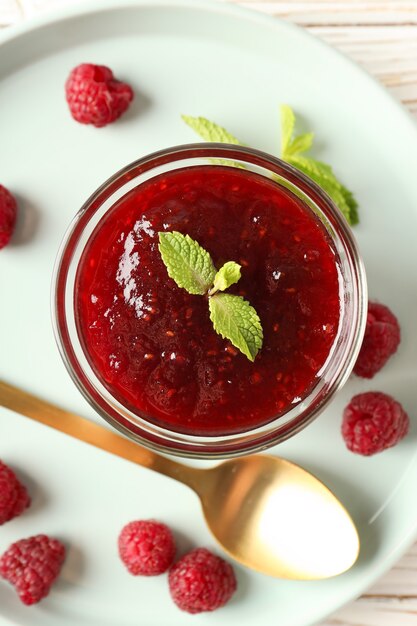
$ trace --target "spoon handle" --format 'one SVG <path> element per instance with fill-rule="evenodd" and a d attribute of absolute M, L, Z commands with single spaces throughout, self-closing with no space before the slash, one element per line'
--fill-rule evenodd
<path fill-rule="evenodd" d="M 0 380 L 0 405 L 36 421 L 110 453 L 179 481 L 197 491 L 198 487 L 200 470 L 182 464 L 160 455 L 141 446 L 89 420 L 62 409 L 22 390 Z"/>

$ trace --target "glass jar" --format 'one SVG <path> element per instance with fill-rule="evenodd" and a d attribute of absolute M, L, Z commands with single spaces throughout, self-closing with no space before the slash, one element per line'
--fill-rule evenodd
<path fill-rule="evenodd" d="M 359 351 L 365 327 L 367 302 L 365 273 L 355 240 L 345 219 L 329 197 L 312 181 L 290 165 L 265 153 L 244 147 L 222 144 L 203 144 L 199 143 L 169 148 L 142 158 L 127 166 L 106 181 L 87 201 L 76 215 L 65 236 L 58 254 L 53 281 L 53 326 L 58 346 L 67 369 L 78 388 L 91 405 L 107 422 L 130 438 L 150 448 L 181 456 L 204 458 L 225 458 L 264 450 L 296 434 L 317 417 L 350 375 Z M 264 177 L 285 189 L 302 201 L 304 206 L 325 229 L 337 257 L 340 297 L 340 316 L 339 329 L 327 359 L 314 386 L 300 403 L 261 426 L 242 432 L 214 436 L 185 434 L 152 422 L 150 418 L 133 411 L 113 396 L 91 367 L 77 329 L 75 298 L 75 283 L 77 271 L 83 252 L 90 238 L 115 203 L 138 186 L 155 177 L 168 172 L 204 165 L 244 169 Z"/>

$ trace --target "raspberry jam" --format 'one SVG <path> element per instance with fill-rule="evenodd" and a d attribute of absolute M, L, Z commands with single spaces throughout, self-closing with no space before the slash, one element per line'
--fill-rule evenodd
<path fill-rule="evenodd" d="M 158 176 L 136 187 L 115 204 L 96 228 L 86 246 L 78 268 L 75 287 L 75 306 L 78 331 L 86 355 L 97 376 L 114 397 L 133 412 L 160 426 L 179 432 L 195 435 L 224 435 L 253 429 L 284 413 L 302 401 L 315 385 L 338 332 L 340 308 L 337 254 L 322 224 L 298 198 L 285 189 L 259 175 L 239 169 L 207 165 L 182 169 Z M 242 279 L 228 291 L 244 296 L 259 313 L 264 332 L 263 347 L 253 363 L 214 331 L 209 315 L 206 297 L 191 295 L 170 280 L 158 250 L 158 232 L 175 230 L 188 234 L 209 252 L 217 268 L 230 259 L 242 265 Z"/>

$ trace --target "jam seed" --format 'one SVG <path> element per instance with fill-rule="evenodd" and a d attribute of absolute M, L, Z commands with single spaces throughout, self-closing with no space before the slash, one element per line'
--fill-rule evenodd
<path fill-rule="evenodd" d="M 259 372 L 255 372 L 251 375 L 250 379 L 252 384 L 258 384 L 262 379 L 261 374 L 260 376 Z"/>
<path fill-rule="evenodd" d="M 170 337 L 174 337 L 175 335 L 175 333 L 171 330 L 167 330 L 165 334 L 166 334 L 166 336 Z"/>
<path fill-rule="evenodd" d="M 147 360 L 152 360 L 154 357 L 155 356 L 151 353 L 145 353 L 144 355 L 144 359 Z"/>
<path fill-rule="evenodd" d="M 259 228 L 259 235 L 262 239 L 264 237 L 267 231 L 265 228 L 261 228 L 260 230 Z"/>
<path fill-rule="evenodd" d="M 273 327 L 273 331 L 276 332 L 280 331 L 279 330 L 279 323 L 275 323 Z"/>
<path fill-rule="evenodd" d="M 189 308 L 187 308 L 185 313 L 185 317 L 188 321 L 192 316 L 193 314 L 193 310 L 190 306 Z"/>
<path fill-rule="evenodd" d="M 278 372 L 276 375 L 276 379 L 279 383 L 282 380 L 283 376 L 282 372 Z"/>
<path fill-rule="evenodd" d="M 302 242 L 301 241 L 301 239 L 299 235 L 294 235 L 293 238 L 294 241 L 298 243 Z"/>
<path fill-rule="evenodd" d="M 227 347 L 226 345 L 225 351 L 226 351 L 233 356 L 236 356 L 238 353 L 237 349 L 230 345 L 228 345 Z"/>
<path fill-rule="evenodd" d="M 296 291 L 297 290 L 293 287 L 285 289 L 286 292 L 289 293 L 295 293 Z"/>
<path fill-rule="evenodd" d="M 207 356 L 216 356 L 218 354 L 217 350 L 211 350 L 207 351 Z"/>
<path fill-rule="evenodd" d="M 305 261 L 311 262 L 315 261 L 320 257 L 320 253 L 318 251 L 314 250 L 308 250 L 304 255 L 303 257 Z"/>
<path fill-rule="evenodd" d="M 249 266 L 249 262 L 248 261 L 244 259 L 240 259 L 240 263 L 243 267 L 247 267 Z"/>

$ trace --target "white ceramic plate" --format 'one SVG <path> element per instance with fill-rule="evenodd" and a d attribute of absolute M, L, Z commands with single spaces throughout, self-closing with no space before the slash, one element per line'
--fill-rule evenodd
<path fill-rule="evenodd" d="M 236 567 L 240 588 L 233 601 L 215 615 L 189 616 L 180 612 L 169 600 L 166 578 L 138 579 L 127 574 L 117 558 L 116 539 L 120 528 L 131 519 L 154 517 L 165 521 L 176 530 L 181 552 L 194 545 L 214 545 L 202 519 L 197 498 L 183 486 L 84 445 L 2 409 L 0 413 L 0 456 L 19 471 L 30 487 L 34 505 L 23 516 L 0 528 L 0 551 L 19 538 L 44 531 L 63 539 L 70 550 L 59 582 L 46 600 L 31 609 L 20 605 L 11 586 L 0 582 L 0 623 L 36 626 L 108 626 L 209 624 L 251 626 L 260 619 L 265 626 L 306 626 L 318 621 L 361 592 L 395 561 L 413 538 L 417 525 L 417 475 L 415 410 L 417 335 L 415 331 L 417 250 L 417 132 L 411 118 L 376 83 L 346 59 L 293 26 L 227 5 L 197 4 L 194 0 L 162 1 L 116 0 L 69 10 L 5 32 L 0 47 L 0 180 L 17 194 L 21 209 L 15 243 L 0 253 L 0 377 L 96 420 L 68 377 L 54 343 L 49 312 L 50 278 L 55 255 L 65 228 L 86 197 L 115 170 L 142 155 L 167 146 L 195 140 L 194 134 L 180 121 L 180 113 L 204 115 L 219 122 L 249 145 L 277 154 L 279 143 L 278 103 L 289 102 L 317 134 L 317 155 L 332 163 L 359 199 L 361 224 L 355 228 L 367 268 L 371 296 L 391 306 L 401 321 L 403 339 L 399 352 L 372 382 L 352 379 L 326 412 L 301 434 L 277 448 L 275 452 L 301 464 L 321 477 L 347 505 L 359 528 L 363 546 L 358 564 L 347 574 L 326 582 L 304 583 L 279 581 Z M 367 460 L 346 451 L 339 431 L 343 406 L 354 393 L 370 389 L 384 390 L 400 400 L 413 418 L 409 437 L 397 447 Z M 139 94 L 129 112 L 115 124 L 103 129 L 84 127 L 70 120 L 62 87 L 69 70 L 81 61 L 107 64 Z"/>

